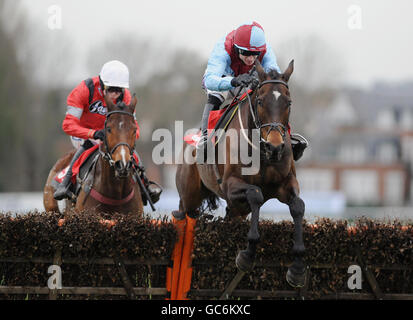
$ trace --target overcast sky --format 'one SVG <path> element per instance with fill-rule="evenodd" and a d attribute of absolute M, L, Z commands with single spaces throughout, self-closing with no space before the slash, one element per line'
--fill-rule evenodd
<path fill-rule="evenodd" d="M 201 56 L 207 58 L 217 40 L 243 21 L 256 20 L 264 27 L 267 39 L 271 42 L 276 55 L 281 55 L 276 48 L 289 40 L 315 36 L 330 46 L 339 59 L 344 70 L 346 81 L 356 85 L 368 86 L 376 80 L 400 81 L 413 79 L 413 69 L 411 60 L 413 56 L 413 1 L 405 0 L 380 1 L 316 0 L 309 1 L 287 0 L 239 0 L 235 1 L 221 0 L 198 1 L 194 0 L 171 0 L 167 1 L 155 0 L 144 1 L 120 0 L 115 1 L 103 0 L 21 0 L 22 6 L 26 8 L 31 20 L 48 35 L 55 37 L 60 31 L 69 37 L 77 53 L 84 54 L 92 42 L 100 42 L 114 37 L 125 32 L 132 33 L 137 36 L 162 42 L 167 47 L 183 47 L 197 50 Z M 51 15 L 47 10 L 53 5 L 60 6 L 62 15 L 62 30 L 49 30 L 48 25 Z M 295 61 L 298 69 L 300 61 Z M 288 55 L 295 55 L 292 50 Z"/>

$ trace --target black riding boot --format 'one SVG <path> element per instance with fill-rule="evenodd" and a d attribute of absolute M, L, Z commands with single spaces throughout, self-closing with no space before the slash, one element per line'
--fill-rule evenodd
<path fill-rule="evenodd" d="M 201 136 L 196 146 L 197 150 L 197 153 L 204 154 L 205 157 L 207 152 L 206 144 L 207 146 L 208 134 L 208 123 L 210 111 L 217 110 L 221 104 L 223 102 L 217 97 L 212 95 L 208 95 L 208 99 L 207 103 L 204 108 L 203 114 L 201 122 Z"/>
<path fill-rule="evenodd" d="M 160 196 L 163 190 L 162 189 L 158 184 L 152 181 L 148 180 L 148 179 L 146 176 L 145 171 L 142 170 L 141 173 L 141 178 L 144 183 L 144 184 L 148 191 L 150 197 L 153 204 L 160 200 Z"/>
<path fill-rule="evenodd" d="M 54 194 L 54 198 L 57 200 L 61 200 L 65 198 L 69 199 L 73 196 L 69 189 L 71 185 L 72 172 L 72 168 L 74 164 L 76 161 L 84 151 L 90 148 L 90 147 L 94 145 L 88 140 L 86 140 L 84 144 L 77 150 L 70 163 L 69 167 L 63 180 L 59 185 L 56 190 Z"/>
<path fill-rule="evenodd" d="M 307 147 L 308 146 L 308 142 L 304 137 L 299 134 L 296 134 L 292 133 L 291 136 L 291 142 L 293 154 L 293 158 L 296 162 L 297 161 L 302 157 L 304 151 Z"/>
<path fill-rule="evenodd" d="M 141 165 L 141 161 L 138 154 L 137 155 L 136 149 L 134 152 L 139 160 L 139 162 L 137 165 L 137 171 L 139 174 L 139 176 L 136 176 L 136 179 L 140 179 L 147 190 L 153 204 L 160 200 L 160 196 L 163 190 L 162 189 L 158 184 L 148 179 L 145 172 L 145 168 Z M 147 203 L 146 197 L 143 191 L 141 189 L 142 201 L 143 199 L 143 204 L 146 205 Z"/>

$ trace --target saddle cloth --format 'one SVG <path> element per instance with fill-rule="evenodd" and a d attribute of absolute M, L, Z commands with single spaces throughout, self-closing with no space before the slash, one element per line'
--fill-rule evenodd
<path fill-rule="evenodd" d="M 99 144 L 87 150 L 77 159 L 73 165 L 72 170 L 72 176 L 71 180 L 72 184 L 70 188 L 74 195 L 77 196 L 84 183 L 83 189 L 88 193 L 89 193 L 93 184 L 94 174 L 90 174 L 96 164 L 99 157 Z M 55 176 L 51 183 L 55 188 L 62 182 L 68 170 L 69 166 L 67 166 Z M 132 153 L 136 163 L 139 164 L 139 159 L 136 153 Z"/>
<path fill-rule="evenodd" d="M 87 162 L 91 165 L 93 161 L 87 161 L 87 160 L 92 158 L 91 156 L 96 153 L 98 152 L 99 144 L 98 144 L 82 153 L 80 157 L 77 159 L 72 168 L 72 182 L 74 185 L 76 181 L 76 177 L 79 173 L 82 166 Z M 60 183 L 62 182 L 68 170 L 69 166 L 67 166 L 55 176 L 54 180 Z"/>
<path fill-rule="evenodd" d="M 98 153 L 99 143 L 91 148 L 82 153 L 80 157 L 76 160 L 72 168 L 72 183 L 75 184 L 76 182 L 76 178 L 79 174 L 79 179 L 83 179 L 91 166 L 93 165 L 95 157 L 94 155 Z M 69 165 L 55 176 L 54 180 L 60 184 L 63 180 L 69 167 Z M 134 152 L 133 156 L 136 162 L 139 163 L 139 159 Z"/>

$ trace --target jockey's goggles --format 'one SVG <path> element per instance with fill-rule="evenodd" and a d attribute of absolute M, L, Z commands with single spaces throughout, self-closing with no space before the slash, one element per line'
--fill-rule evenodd
<path fill-rule="evenodd" d="M 106 91 L 110 93 L 121 93 L 123 92 L 123 88 L 117 87 L 106 87 Z"/>
<path fill-rule="evenodd" d="M 249 51 L 241 49 L 238 49 L 240 54 L 244 56 L 257 56 L 261 54 L 261 52 L 259 51 Z"/>

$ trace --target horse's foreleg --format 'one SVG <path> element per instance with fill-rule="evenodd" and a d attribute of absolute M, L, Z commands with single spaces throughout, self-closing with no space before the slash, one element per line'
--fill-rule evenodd
<path fill-rule="evenodd" d="M 287 185 L 283 188 L 278 197 L 279 201 L 286 203 L 289 207 L 290 213 L 293 219 L 294 225 L 294 244 L 292 250 L 294 258 L 293 264 L 288 268 L 287 275 L 287 280 L 290 285 L 294 287 L 301 287 L 305 285 L 306 269 L 304 261 L 305 248 L 303 238 L 303 219 L 305 208 L 304 201 L 298 196 L 299 192 L 298 182 L 294 176 Z"/>
<path fill-rule="evenodd" d="M 247 200 L 250 206 L 251 210 L 251 224 L 250 229 L 248 233 L 248 248 L 252 247 L 251 250 L 247 249 L 255 258 L 256 244 L 258 243 L 259 239 L 258 222 L 259 224 L 259 214 L 260 208 L 264 201 L 264 198 L 260 188 L 255 186 L 251 186 L 247 189 L 246 194 Z"/>
<path fill-rule="evenodd" d="M 227 185 L 227 194 L 228 198 L 231 202 L 238 201 L 247 201 L 251 210 L 251 225 L 247 236 L 248 242 L 247 250 L 240 251 L 236 259 L 237 267 L 242 271 L 248 271 L 252 269 L 255 257 L 257 245 L 260 237 L 258 229 L 260 208 L 264 201 L 264 197 L 260 188 L 256 186 L 248 184 L 239 179 Z"/>
<path fill-rule="evenodd" d="M 305 209 L 305 205 L 303 201 L 299 196 L 294 196 L 289 204 L 290 212 L 294 222 L 294 243 L 292 251 L 294 256 L 294 260 L 292 265 L 289 268 L 287 272 L 287 280 L 290 285 L 294 287 L 300 287 L 304 286 L 305 282 L 305 275 L 306 267 L 304 262 L 304 258 L 305 248 L 303 240 L 303 218 Z"/>

